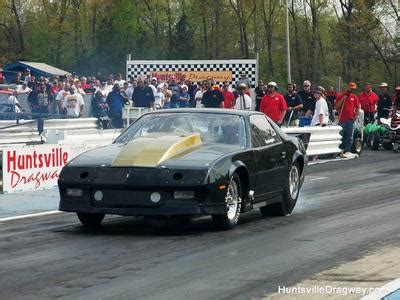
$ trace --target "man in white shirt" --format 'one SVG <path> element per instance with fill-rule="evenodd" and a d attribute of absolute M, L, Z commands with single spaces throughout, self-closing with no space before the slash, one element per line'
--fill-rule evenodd
<path fill-rule="evenodd" d="M 64 112 L 63 106 L 64 102 L 64 98 L 71 93 L 69 91 L 71 87 L 69 83 L 66 83 L 64 86 L 64 88 L 60 90 L 57 94 L 55 98 L 58 109 L 59 114 L 63 114 Z"/>
<path fill-rule="evenodd" d="M 17 93 L 20 94 L 27 94 L 31 92 L 33 90 L 28 87 L 27 88 L 27 83 L 25 82 L 23 82 L 22 85 L 18 85 L 16 89 Z"/>
<path fill-rule="evenodd" d="M 316 101 L 315 108 L 313 116 L 311 123 L 311 126 L 320 126 L 322 127 L 327 125 L 329 121 L 329 111 L 328 106 L 326 101 L 323 97 L 323 91 L 319 88 L 318 88 L 313 91 L 313 96 L 315 97 Z"/>
<path fill-rule="evenodd" d="M 75 117 L 75 118 L 83 116 L 82 115 L 83 110 L 84 106 L 84 101 L 82 95 L 78 93 L 75 93 L 73 88 L 71 87 L 69 91 L 71 93 L 70 94 L 64 97 L 63 107 L 65 112 L 66 116 L 71 117 Z"/>
<path fill-rule="evenodd" d="M 18 97 L 18 92 L 15 90 L 14 89 L 12 96 L 11 94 L 8 98 L 8 105 L 10 105 L 12 106 L 12 110 L 16 113 L 21 113 L 19 112 L 24 111 L 18 100 L 17 95 Z"/>
<path fill-rule="evenodd" d="M 153 90 L 153 91 L 154 96 L 157 92 L 156 85 L 157 87 L 157 78 L 155 77 L 154 76 L 151 80 L 151 81 L 148 86 Z"/>
<path fill-rule="evenodd" d="M 114 84 L 117 83 L 119 84 L 120 88 L 123 88 L 123 86 L 126 81 L 122 79 L 122 75 L 120 72 L 119 75 L 118 73 L 115 81 L 114 79 Z"/>
<path fill-rule="evenodd" d="M 246 94 L 247 86 L 245 83 L 242 83 L 238 85 L 238 93 L 239 95 L 236 99 L 234 103 L 233 109 L 242 110 L 251 110 L 252 105 L 252 101 L 251 97 Z"/>
<path fill-rule="evenodd" d="M 154 100 L 155 98 L 154 105 L 157 110 L 158 109 L 163 107 L 164 106 L 165 96 L 163 92 L 161 87 L 158 86 L 157 89 L 156 93 L 154 95 Z"/>

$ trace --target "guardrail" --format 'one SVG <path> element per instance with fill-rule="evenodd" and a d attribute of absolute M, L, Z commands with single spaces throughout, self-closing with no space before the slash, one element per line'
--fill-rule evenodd
<path fill-rule="evenodd" d="M 337 126 L 317 127 L 294 127 L 282 128 L 285 133 L 293 135 L 294 134 L 298 134 L 307 133 L 311 134 L 307 149 L 307 155 L 310 156 L 328 154 L 336 154 L 341 152 L 340 146 L 342 137 L 340 133 L 343 127 Z"/>

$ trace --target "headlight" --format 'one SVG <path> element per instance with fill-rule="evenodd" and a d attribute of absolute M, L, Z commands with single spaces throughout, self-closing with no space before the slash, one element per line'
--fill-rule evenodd
<path fill-rule="evenodd" d="M 153 192 L 152 194 L 151 192 L 150 199 L 153 203 L 158 203 L 161 199 L 161 194 L 157 192 Z"/>
<path fill-rule="evenodd" d="M 103 195 L 104 196 L 102 191 L 98 190 L 94 193 L 94 194 L 93 196 L 96 201 L 100 201 L 103 199 Z"/>
<path fill-rule="evenodd" d="M 193 191 L 175 191 L 174 194 L 174 199 L 191 199 L 195 197 L 195 192 Z"/>

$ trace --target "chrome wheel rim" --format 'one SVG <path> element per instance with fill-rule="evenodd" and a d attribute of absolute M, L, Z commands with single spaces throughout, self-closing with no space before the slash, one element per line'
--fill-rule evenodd
<path fill-rule="evenodd" d="M 293 165 L 290 170 L 289 175 L 289 191 L 292 199 L 296 199 L 298 193 L 300 182 L 299 170 L 298 169 L 295 165 Z"/>
<path fill-rule="evenodd" d="M 225 198 L 227 216 L 229 220 L 233 220 L 236 216 L 239 203 L 239 193 L 238 186 L 235 180 L 231 179 L 231 180 L 227 189 L 227 192 Z"/>

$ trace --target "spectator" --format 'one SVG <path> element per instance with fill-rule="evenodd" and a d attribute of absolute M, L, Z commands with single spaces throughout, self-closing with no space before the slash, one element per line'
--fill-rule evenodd
<path fill-rule="evenodd" d="M 106 101 L 109 107 L 109 116 L 111 119 L 112 124 L 114 128 L 122 128 L 123 126 L 122 115 L 122 111 L 124 104 L 129 104 L 129 102 L 127 98 L 121 92 L 120 87 L 118 83 L 115 83 L 113 89 L 107 96 Z"/>
<path fill-rule="evenodd" d="M 311 83 L 309 80 L 305 80 L 303 84 L 303 90 L 298 92 L 298 93 L 301 98 L 303 103 L 303 107 L 302 111 L 303 115 L 308 116 L 308 117 L 312 115 L 314 111 L 315 107 L 315 99 L 312 92 L 311 91 Z"/>
<path fill-rule="evenodd" d="M 157 88 L 156 94 L 154 96 L 155 101 L 154 104 L 155 108 L 158 109 L 162 108 L 164 106 L 165 96 L 164 92 L 163 91 L 162 85 L 158 85 Z"/>
<path fill-rule="evenodd" d="M 133 87 L 132 90 L 129 86 L 129 83 L 126 81 L 125 81 L 121 90 L 121 92 L 125 99 L 125 103 L 129 103 L 130 105 L 130 100 L 132 96 L 133 92 Z"/>
<path fill-rule="evenodd" d="M 30 81 L 31 83 L 31 75 L 30 70 L 28 67 L 25 71 L 25 74 L 24 81 L 29 84 Z"/>
<path fill-rule="evenodd" d="M 222 93 L 224 98 L 224 108 L 231 109 L 235 104 L 235 99 L 234 95 L 230 90 L 230 86 L 228 81 L 224 81 L 222 89 Z"/>
<path fill-rule="evenodd" d="M 16 113 L 19 113 L 24 112 L 24 111 L 18 100 L 18 92 L 14 90 L 12 96 L 11 94 L 8 98 L 8 104 L 11 105 L 12 111 Z"/>
<path fill-rule="evenodd" d="M 154 95 L 156 94 L 157 90 L 156 88 L 157 84 L 157 78 L 155 77 L 153 77 L 150 82 L 151 83 L 148 83 L 147 79 L 146 82 L 147 83 L 149 84 L 146 84 L 147 85 L 152 89 Z"/>
<path fill-rule="evenodd" d="M 357 88 L 356 83 L 350 82 L 347 88 L 344 93 L 338 94 L 335 103 L 335 107 L 338 113 L 339 124 L 342 128 L 342 147 L 344 152 L 341 156 L 345 158 L 351 158 L 355 156 L 351 152 L 353 140 L 354 128 L 354 121 L 356 117 L 359 113 L 360 107 L 358 97 L 353 93 Z"/>
<path fill-rule="evenodd" d="M 313 95 L 316 100 L 316 103 L 314 112 L 313 117 L 311 122 L 311 126 L 318 126 L 323 127 L 327 125 L 329 121 L 329 110 L 327 102 L 324 98 L 323 96 L 323 92 L 324 91 L 319 88 L 318 88 L 313 91 Z"/>
<path fill-rule="evenodd" d="M 100 90 L 99 90 L 97 91 L 96 91 L 93 98 L 92 99 L 92 108 L 93 116 L 97 118 L 105 117 L 108 116 L 108 111 L 109 107 L 104 96 Z"/>
<path fill-rule="evenodd" d="M 91 87 L 86 77 L 81 77 L 80 83 L 81 81 L 81 86 L 80 86 L 85 93 L 92 93 Z"/>
<path fill-rule="evenodd" d="M 255 100 L 256 104 L 255 109 L 256 111 L 260 111 L 260 104 L 262 99 L 265 94 L 264 85 L 262 80 L 259 80 L 258 85 L 255 89 L 255 91 L 254 91 L 256 96 Z"/>
<path fill-rule="evenodd" d="M 246 86 L 246 92 L 251 86 L 250 81 L 247 76 L 247 74 L 243 73 L 239 75 L 241 76 L 240 77 L 237 83 L 237 87 L 238 86 L 241 84 L 245 84 Z"/>
<path fill-rule="evenodd" d="M 108 93 L 112 91 L 113 87 L 113 80 L 111 76 L 109 76 L 106 83 L 103 87 L 104 88 L 102 88 L 105 94 L 108 95 Z"/>
<path fill-rule="evenodd" d="M 28 81 L 25 82 L 27 82 L 27 86 L 32 90 L 35 90 L 36 88 L 36 80 L 35 76 L 31 75 L 31 77 L 30 75 Z"/>
<path fill-rule="evenodd" d="M 74 88 L 71 85 L 69 88 L 69 94 L 64 97 L 63 104 L 63 108 L 66 116 L 69 117 L 76 118 L 81 117 L 83 112 L 84 106 L 84 101 L 82 96 L 80 93 L 76 93 Z"/>
<path fill-rule="evenodd" d="M 34 90 L 29 93 L 27 101 L 28 101 L 32 113 L 36 113 L 47 114 L 49 113 L 49 106 L 52 100 L 52 98 L 50 94 L 46 91 L 46 87 L 45 83 L 40 83 L 38 87 L 38 90 Z"/>
<path fill-rule="evenodd" d="M 285 121 L 288 126 L 297 126 L 298 124 L 298 115 L 301 110 L 302 110 L 303 106 L 302 100 L 300 96 L 297 94 L 296 89 L 296 85 L 293 83 L 289 83 L 287 86 L 287 92 L 284 97 L 287 105 L 287 112 L 285 116 Z"/>
<path fill-rule="evenodd" d="M 280 126 L 282 125 L 287 109 L 286 102 L 284 98 L 280 93 L 276 92 L 276 88 L 277 84 L 274 82 L 269 82 L 267 85 L 266 95 L 262 99 L 260 106 L 260 111 L 267 115 L 269 117 L 276 123 Z"/>
<path fill-rule="evenodd" d="M 63 88 L 63 89 L 58 92 L 55 98 L 58 109 L 59 114 L 64 114 L 65 112 L 63 108 L 64 100 L 66 96 L 70 94 L 70 92 L 69 92 L 71 87 L 69 83 L 66 83 Z"/>
<path fill-rule="evenodd" d="M 33 90 L 28 87 L 26 82 L 22 82 L 22 85 L 18 86 L 16 89 L 16 90 L 18 93 L 19 94 L 27 94 L 31 92 Z"/>
<path fill-rule="evenodd" d="M 214 89 L 212 88 L 213 84 L 212 80 L 207 80 L 206 83 L 206 87 L 205 85 L 206 90 L 203 94 L 203 96 L 201 102 L 202 105 L 207 108 L 223 108 L 224 97 L 220 90 Z"/>
<path fill-rule="evenodd" d="M 201 108 L 202 106 L 201 102 L 202 102 L 203 93 L 205 92 L 205 81 L 203 81 L 199 86 L 196 92 L 195 93 L 195 100 L 196 104 L 195 105 L 196 108 Z"/>
<path fill-rule="evenodd" d="M 153 108 L 154 106 L 154 95 L 152 89 L 149 87 L 144 85 L 144 80 L 140 77 L 137 81 L 138 86 L 134 89 L 132 96 L 133 106 L 136 107 L 142 107 Z"/>
<path fill-rule="evenodd" d="M 238 92 L 238 96 L 235 100 L 234 104 L 233 109 L 242 110 L 251 110 L 252 104 L 252 100 L 250 96 L 245 93 L 247 89 L 247 87 L 244 83 L 240 83 L 237 88 Z"/>
<path fill-rule="evenodd" d="M 120 73 L 118 73 L 114 82 L 115 85 L 115 83 L 119 84 L 119 85 L 121 89 L 126 81 L 123 79 L 122 78 L 122 74 Z"/>
<path fill-rule="evenodd" d="M 389 114 L 389 110 L 392 106 L 392 100 L 388 92 L 389 85 L 384 82 L 379 85 L 379 88 L 381 92 L 378 99 L 377 104 L 377 113 L 378 121 L 380 121 L 380 118 L 388 118 Z"/>
<path fill-rule="evenodd" d="M 188 93 L 188 86 L 184 85 L 181 86 L 181 91 L 179 95 L 178 102 L 178 107 L 182 108 L 186 108 L 189 107 L 190 101 L 190 96 Z"/>
<path fill-rule="evenodd" d="M 58 94 L 61 89 L 62 91 L 63 85 L 63 83 L 59 81 L 60 82 L 55 82 L 49 90 L 50 94 L 54 97 Z"/>
<path fill-rule="evenodd" d="M 372 90 L 372 86 L 369 82 L 364 86 L 364 90 L 359 96 L 359 100 L 361 107 L 361 108 L 364 112 L 364 123 L 366 124 L 375 122 L 374 121 L 374 117 L 378 100 L 378 95 L 373 92 Z"/>
<path fill-rule="evenodd" d="M 328 104 L 330 103 L 332 108 L 334 107 L 334 103 L 337 96 L 337 92 L 336 92 L 334 87 L 332 86 L 330 86 L 327 93 L 326 98 L 326 100 Z"/>
<path fill-rule="evenodd" d="M 392 117 L 396 115 L 397 110 L 399 110 L 400 108 L 400 86 L 397 86 L 395 89 L 395 94 L 393 96 L 393 106 Z"/>

